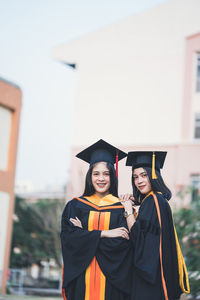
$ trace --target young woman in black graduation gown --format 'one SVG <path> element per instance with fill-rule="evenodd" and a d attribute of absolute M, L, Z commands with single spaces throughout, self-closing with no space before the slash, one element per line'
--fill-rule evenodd
<path fill-rule="evenodd" d="M 62 222 L 61 241 L 64 266 L 63 273 L 63 298 L 69 300 L 130 300 L 131 267 L 131 250 L 126 220 L 123 215 L 124 209 L 119 200 L 117 193 L 117 179 L 114 167 L 116 152 L 119 160 L 125 157 L 127 154 L 119 150 L 102 140 L 100 140 L 77 155 L 77 157 L 91 164 L 90 165 L 86 178 L 85 190 L 82 196 L 75 198 L 66 204 L 62 217 Z"/>
<path fill-rule="evenodd" d="M 160 168 L 162 168 L 166 156 L 166 152 L 129 152 L 126 165 L 132 166 L 132 175 L 133 197 L 127 194 L 120 197 L 121 202 L 125 209 L 127 223 L 130 233 L 130 239 L 132 243 L 133 253 L 132 285 L 131 300 L 172 300 L 179 299 L 181 294 L 189 292 L 189 285 L 187 271 L 177 237 L 173 221 L 172 212 L 168 202 L 171 197 L 171 193 L 165 184 L 160 173 Z M 132 201 L 140 205 L 137 217 L 135 217 L 132 208 Z"/>

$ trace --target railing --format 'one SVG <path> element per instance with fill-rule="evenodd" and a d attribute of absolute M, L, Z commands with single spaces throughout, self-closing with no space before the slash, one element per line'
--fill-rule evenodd
<path fill-rule="evenodd" d="M 59 295 L 61 294 L 61 286 L 62 276 L 60 276 L 59 283 L 59 285 L 57 289 L 51 288 L 39 288 L 36 286 L 28 287 L 24 286 L 24 276 L 26 275 L 24 270 L 18 269 L 10 269 L 10 272 L 8 282 L 8 288 L 11 293 L 16 295 L 33 294 Z"/>
<path fill-rule="evenodd" d="M 19 295 L 23 295 L 24 293 L 23 287 L 24 279 L 24 270 L 18 269 L 10 269 L 10 276 L 8 283 L 8 287 L 12 293 Z"/>

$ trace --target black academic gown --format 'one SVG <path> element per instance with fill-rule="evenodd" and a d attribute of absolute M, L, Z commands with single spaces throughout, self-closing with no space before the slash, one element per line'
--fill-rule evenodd
<path fill-rule="evenodd" d="M 161 300 L 166 299 L 163 290 L 163 281 L 161 275 L 161 268 L 159 248 L 160 248 L 160 227 L 155 202 L 152 194 L 148 195 L 140 206 L 138 217 L 131 230 L 130 237 L 134 251 L 133 256 L 134 256 L 132 284 L 131 300 Z M 159 193 L 154 194 L 157 198 L 160 210 L 162 226 L 162 253 L 163 273 L 169 300 L 179 299 L 182 292 L 179 285 L 178 262 L 175 235 L 171 209 L 166 199 Z"/>
<path fill-rule="evenodd" d="M 130 242 L 123 238 L 100 238 L 101 230 L 106 230 L 124 226 L 126 228 L 126 220 L 123 215 L 124 209 L 120 202 L 100 207 L 89 201 L 85 198 L 81 197 L 71 200 L 65 207 L 62 217 L 62 222 L 61 241 L 64 266 L 63 275 L 63 298 L 69 300 L 126 300 L 130 299 L 130 292 L 132 256 L 131 257 L 132 248 Z M 77 217 L 82 221 L 83 229 L 74 226 L 68 219 Z"/>

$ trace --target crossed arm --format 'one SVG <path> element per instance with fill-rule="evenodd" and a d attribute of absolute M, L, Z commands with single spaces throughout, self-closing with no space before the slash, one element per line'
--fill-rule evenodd
<path fill-rule="evenodd" d="M 101 238 L 108 238 L 121 237 L 126 239 L 129 240 L 129 234 L 128 230 L 124 227 L 119 227 L 114 229 L 101 231 Z M 75 226 L 82 228 L 83 228 L 82 225 L 81 221 L 76 217 L 77 218 L 70 218 L 71 223 Z"/>

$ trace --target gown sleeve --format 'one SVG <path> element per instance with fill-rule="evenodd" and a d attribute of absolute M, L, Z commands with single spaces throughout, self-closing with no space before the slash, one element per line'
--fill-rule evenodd
<path fill-rule="evenodd" d="M 75 218 L 78 214 L 76 209 L 75 200 L 71 200 L 66 206 L 64 210 L 62 215 L 61 230 L 61 242 L 63 258 L 64 265 L 63 280 L 63 288 L 66 288 L 70 282 L 81 274 L 88 266 L 91 262 L 94 256 L 98 246 L 100 238 L 101 231 L 96 230 L 90 231 L 82 229 L 83 228 L 76 227 L 68 220 L 71 218 Z"/>
<path fill-rule="evenodd" d="M 133 261 L 136 271 L 139 275 L 141 277 L 148 282 L 152 284 L 156 282 L 159 263 L 159 256 L 160 234 L 160 229 L 157 214 L 156 208 L 154 202 L 153 196 L 151 195 L 144 200 L 139 210 L 138 218 L 131 229 L 130 236 L 133 246 L 134 250 Z"/>
<path fill-rule="evenodd" d="M 112 284 L 114 286 L 118 289 L 127 294 L 131 293 L 130 292 L 131 286 L 131 281 L 132 259 L 132 248 L 129 240 L 123 239 L 125 238 L 101 238 L 97 248 L 96 257 L 101 269 L 106 277 Z M 117 227 L 127 227 L 126 220 L 122 213 L 121 213 L 119 225 Z"/>

